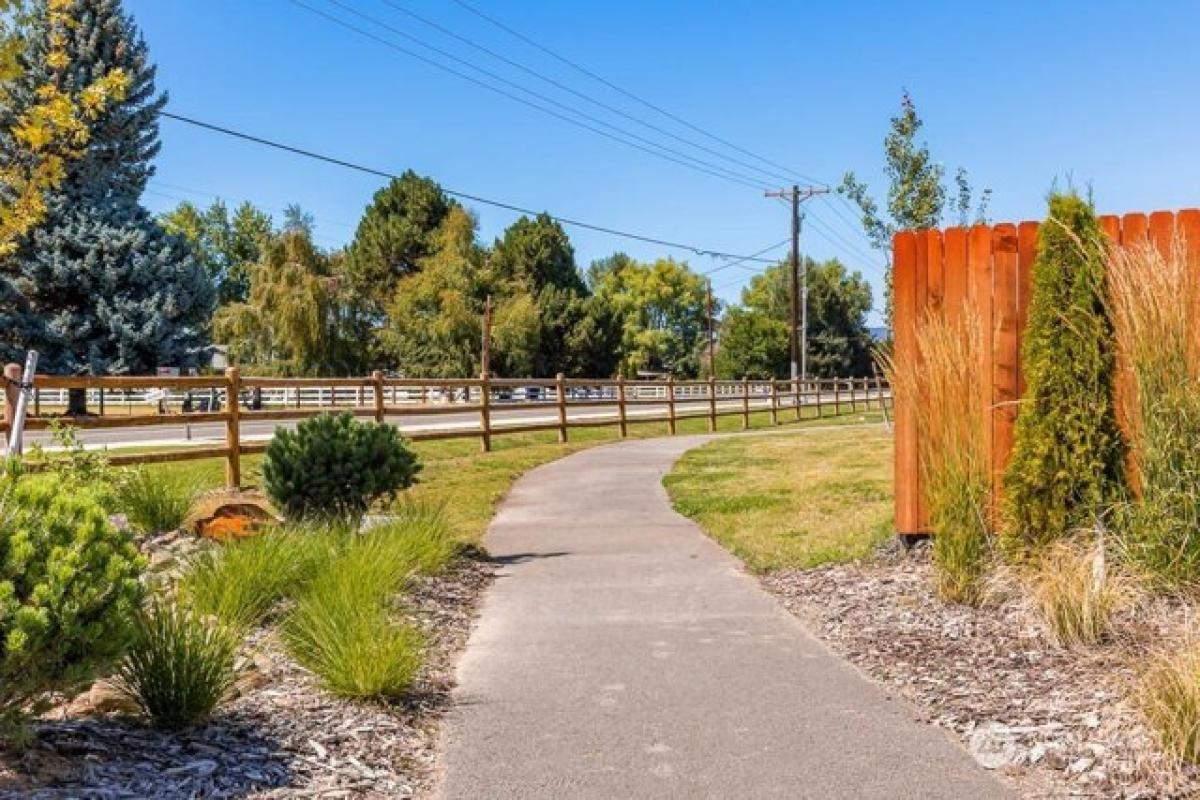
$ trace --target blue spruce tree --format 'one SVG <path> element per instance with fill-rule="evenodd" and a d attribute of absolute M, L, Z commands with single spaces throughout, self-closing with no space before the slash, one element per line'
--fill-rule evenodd
<path fill-rule="evenodd" d="M 207 330 L 215 295 L 209 278 L 182 237 L 166 232 L 140 204 L 140 196 L 154 170 L 151 162 L 159 149 L 157 118 L 167 98 L 154 89 L 155 68 L 149 61 L 147 46 L 118 0 L 74 0 L 71 15 L 78 24 L 67 32 L 70 63 L 57 77 L 71 88 L 86 87 L 100 74 L 117 66 L 129 77 L 126 98 L 110 106 L 91 126 L 91 136 L 84 156 L 69 162 L 61 185 L 47 199 L 48 217 L 26 236 L 15 255 L 2 266 L 18 296 L 1 297 L 0 317 L 14 323 L 0 345 L 6 358 L 17 359 L 26 347 L 41 352 L 40 370 L 63 374 L 138 374 L 163 366 L 194 367 L 207 362 Z M 0 131 L 6 131 L 33 101 L 35 89 L 53 76 L 46 59 L 49 30 L 43 8 L 31 23 L 23 71 L 10 88 L 10 102 L 0 112 Z M 13 143 L 0 132 L 0 157 L 13 158 Z M 82 411 L 81 397 L 72 397 L 72 411 Z"/>

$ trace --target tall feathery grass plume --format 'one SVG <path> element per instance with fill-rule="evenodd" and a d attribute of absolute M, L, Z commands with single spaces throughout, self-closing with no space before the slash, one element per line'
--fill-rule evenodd
<path fill-rule="evenodd" d="M 1149 242 L 1112 249 L 1108 267 L 1108 299 L 1119 353 L 1122 420 L 1129 442 L 1135 496 L 1119 507 L 1117 518 L 1124 552 L 1153 588 L 1173 590 L 1194 586 L 1200 576 L 1200 347 L 1197 343 L 1197 325 L 1190 321 L 1200 310 L 1200 243 L 1189 245 L 1178 233 L 1163 252 Z"/>
<path fill-rule="evenodd" d="M 939 596 L 947 601 L 976 604 L 983 600 L 984 582 L 990 558 L 989 491 L 989 462 L 986 437 L 987 411 L 981 404 L 979 364 L 983 346 L 979 317 L 966 306 L 954 319 L 928 313 L 916 323 L 916 360 L 912 363 L 898 363 L 893 355 L 881 353 L 878 358 L 894 392 L 897 403 L 914 410 L 918 429 L 920 485 L 929 512 L 933 535 L 933 559 Z"/>

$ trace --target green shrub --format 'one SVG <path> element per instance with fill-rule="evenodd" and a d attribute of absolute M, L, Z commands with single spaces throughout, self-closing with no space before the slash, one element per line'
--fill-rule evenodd
<path fill-rule="evenodd" d="M 156 604 L 139 616 L 133 642 L 117 673 L 115 684 L 133 699 L 158 726 L 173 729 L 185 728 L 204 721 L 228 692 L 235 678 L 234 662 L 238 644 L 237 635 L 217 621 L 205 618 L 184 606 Z"/>
<path fill-rule="evenodd" d="M 418 566 L 422 549 L 409 546 L 412 530 L 401 523 L 349 538 L 342 552 L 317 574 L 298 598 L 296 607 L 287 615 L 282 634 L 295 660 L 318 675 L 331 691 L 351 697 L 397 697 L 408 688 L 421 663 L 422 636 L 415 628 L 391 621 L 390 598 Z"/>
<path fill-rule="evenodd" d="M 393 510 L 393 516 L 372 527 L 364 536 L 384 540 L 389 553 L 388 558 L 403 563 L 405 572 L 432 575 L 441 573 L 451 564 L 461 551 L 461 545 L 452 535 L 448 520 L 442 508 L 422 503 L 405 502 Z"/>
<path fill-rule="evenodd" d="M 1174 590 L 1195 585 L 1200 578 L 1200 436 L 1200 348 L 1197 344 L 1190 298 L 1194 298 L 1198 277 L 1189 260 L 1185 242 L 1177 236 L 1168 252 L 1162 254 L 1150 243 L 1114 249 L 1109 264 L 1109 297 L 1120 356 L 1131 377 L 1123 405 L 1134 469 L 1135 497 L 1120 506 L 1115 519 L 1125 553 L 1154 588 Z"/>
<path fill-rule="evenodd" d="M 403 441 L 394 427 L 384 424 L 357 422 L 349 412 L 338 415 L 323 414 L 301 422 L 294 431 L 278 429 L 268 446 L 262 468 L 264 484 L 269 496 L 289 519 L 329 517 L 357 520 L 378 500 L 391 498 L 414 482 L 420 467 L 416 455 Z"/>
<path fill-rule="evenodd" d="M 179 585 L 180 599 L 201 615 L 212 615 L 231 627 L 244 628 L 261 621 L 278 601 L 297 592 L 332 556 L 332 534 L 326 530 L 299 530 L 283 528 L 268 531 L 256 536 L 233 541 L 220 547 L 205 551 L 194 559 Z"/>
<path fill-rule="evenodd" d="M 1027 389 L 1016 421 L 1014 450 L 1005 475 L 1004 544 L 1014 556 L 1083 528 L 1088 528 L 1121 493 L 1123 482 L 1123 447 L 1114 412 L 1114 348 L 1112 327 L 1105 305 L 1105 246 L 1091 204 L 1073 193 L 1051 195 L 1048 220 L 1040 227 L 1037 255 L 1032 272 L 1029 320 L 1023 339 L 1022 363 Z"/>
<path fill-rule="evenodd" d="M 121 654 L 143 594 L 138 578 L 145 563 L 128 536 L 113 527 L 94 493 L 80 486 L 67 493 L 50 482 L 17 480 L 6 476 L 0 484 L 0 714 L 8 722 L 18 721 L 24 708 L 52 690 L 68 690 L 91 678 L 95 669 Z"/>
<path fill-rule="evenodd" d="M 131 526 L 137 531 L 148 534 L 178 529 L 187 517 L 198 491 L 198 486 L 186 478 L 185 474 L 139 467 L 125 472 L 116 480 L 116 507 L 121 513 L 125 514 Z"/>

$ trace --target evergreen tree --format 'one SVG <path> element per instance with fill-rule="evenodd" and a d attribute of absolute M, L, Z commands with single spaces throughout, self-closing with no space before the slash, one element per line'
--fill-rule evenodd
<path fill-rule="evenodd" d="M 35 13 L 23 62 L 24 69 L 9 89 L 10 102 L 0 112 L 0 128 L 5 130 L 37 101 L 37 90 L 54 75 L 70 91 L 81 91 L 117 68 L 128 79 L 125 94 L 88 122 L 87 149 L 65 164 L 61 183 L 46 195 L 46 217 L 21 240 L 9 264 L 26 318 L 5 340 L 8 358 L 27 346 L 42 351 L 40 366 L 52 372 L 72 374 L 139 373 L 164 365 L 187 367 L 200 365 L 208 358 L 204 331 L 213 301 L 212 284 L 182 238 L 165 231 L 138 202 L 153 169 L 151 162 L 158 150 L 157 116 L 167 98 L 156 93 L 147 47 L 118 0 L 70 0 L 65 4 L 73 24 L 55 30 L 44 8 Z M 5 162 L 21 157 L 11 137 L 0 138 L 0 156 Z M 51 47 L 62 47 L 66 60 L 52 66 L 45 58 Z M 72 411 L 83 411 L 79 392 L 72 399 Z"/>
<path fill-rule="evenodd" d="M 438 246 L 437 232 L 450 211 L 459 205 L 448 198 L 437 183 L 408 170 L 374 195 L 359 224 L 348 254 L 348 274 L 353 286 L 375 311 L 381 312 L 390 302 L 400 279 L 417 271 L 420 260 L 433 254 Z"/>
<path fill-rule="evenodd" d="M 1003 531 L 1008 544 L 1016 551 L 1060 538 L 1079 526 L 1088 526 L 1116 497 L 1123 483 L 1123 447 L 1114 412 L 1114 337 L 1104 300 L 1106 256 L 1102 237 L 1091 204 L 1073 193 L 1051 195 L 1048 220 L 1040 227 L 1037 256 L 1033 266 L 1029 320 L 1024 337 L 1022 360 L 1027 387 L 1016 424 L 1014 450 L 1005 477 L 1005 515 Z"/>

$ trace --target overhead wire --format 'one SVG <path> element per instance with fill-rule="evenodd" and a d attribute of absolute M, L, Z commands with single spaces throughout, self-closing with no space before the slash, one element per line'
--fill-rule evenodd
<path fill-rule="evenodd" d="M 378 1 L 438 32 L 533 77 L 609 112 L 682 143 L 766 176 L 773 180 L 787 179 L 777 171 L 769 170 L 681 135 L 627 112 L 622 109 L 577 89 L 458 33 L 420 14 L 393 0 Z"/>
<path fill-rule="evenodd" d="M 399 178 L 397 174 L 240 131 L 165 110 L 160 113 L 164 118 L 231 137 L 377 177 L 388 179 Z M 548 213 L 549 218 L 561 224 L 623 238 L 690 252 L 700 256 L 766 263 L 773 263 L 771 259 L 736 254 L 663 239 L 586 222 Z M 513 204 L 443 187 L 443 191 L 449 196 L 479 204 L 499 208 L 521 214 L 536 216 L 543 213 Z"/>
<path fill-rule="evenodd" d="M 826 183 L 748 150 L 702 128 L 648 100 L 612 82 L 600 75 L 483 12 L 464 0 L 451 0 L 463 9 L 565 65 L 618 93 L 690 129 L 741 153 L 807 182 L 824 185 Z"/>
<path fill-rule="evenodd" d="M 546 114 L 624 145 L 702 173 L 755 189 L 767 188 L 769 184 L 753 177 L 742 175 L 719 165 L 685 154 L 614 125 L 594 116 L 562 103 L 544 94 L 523 86 L 438 48 L 342 3 L 338 0 L 326 0 L 326 2 L 393 33 L 407 38 L 428 49 L 478 72 L 504 85 L 509 86 L 567 112 L 560 112 L 468 74 L 371 32 L 341 18 L 318 9 L 301 0 L 290 0 L 291 3 L 327 21 L 471 83 Z M 574 114 L 594 124 L 570 117 L 567 113 Z M 595 126 L 600 124 L 616 134 Z"/>

